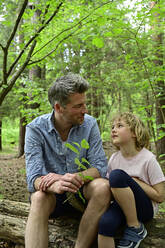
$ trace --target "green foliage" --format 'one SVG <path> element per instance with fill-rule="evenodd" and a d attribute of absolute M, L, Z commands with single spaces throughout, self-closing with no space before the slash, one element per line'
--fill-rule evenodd
<path fill-rule="evenodd" d="M 73 146 L 69 143 L 66 143 L 65 146 L 78 155 L 81 153 Z M 75 144 L 75 143 L 74 142 L 74 144 Z"/>
<path fill-rule="evenodd" d="M 4 197 L 1 193 L 0 195 L 0 199 L 3 199 Z"/>
<path fill-rule="evenodd" d="M 89 144 L 86 139 L 82 139 L 80 144 L 76 142 L 74 142 L 72 143 L 78 147 L 79 148 L 75 148 L 75 146 L 73 146 L 73 145 L 69 143 L 65 143 L 65 146 L 70 149 L 70 150 L 76 154 L 75 161 L 75 163 L 78 167 L 79 172 L 80 171 L 85 170 L 88 168 L 83 164 L 87 164 L 91 167 L 90 163 L 89 162 L 86 158 L 82 157 L 80 160 L 80 153 L 82 149 L 89 149 Z M 81 173 L 78 175 L 82 176 L 84 179 L 89 179 L 89 178 L 86 178 L 86 176 L 83 177 L 83 175 Z M 91 177 L 90 180 L 92 180 L 92 179 Z"/>
<path fill-rule="evenodd" d="M 6 117 L 4 119 L 3 117 L 2 124 L 2 140 L 4 148 L 5 149 L 14 149 L 18 144 L 19 125 L 19 119 L 10 119 Z"/>
<path fill-rule="evenodd" d="M 163 119 L 165 114 L 164 101 L 164 96 L 165 86 L 164 81 L 165 75 L 164 64 L 165 52 L 163 40 L 165 20 L 164 17 L 164 5 L 163 1 L 159 1 L 151 8 L 149 0 L 128 2 L 123 0 L 117 1 L 101 1 L 68 0 L 63 3 L 55 17 L 35 38 L 36 44 L 27 68 L 17 81 L 17 84 L 11 94 L 17 103 L 20 102 L 20 106 L 15 108 L 15 112 L 20 111 L 23 116 L 29 121 L 36 116 L 50 111 L 50 107 L 47 101 L 47 90 L 55 79 L 69 71 L 79 73 L 89 81 L 91 87 L 87 96 L 89 109 L 89 113 L 96 117 L 99 125 L 103 140 L 109 140 L 109 122 L 115 112 L 120 111 L 131 111 L 140 116 L 147 123 L 152 139 L 155 143 L 164 140 L 165 133 L 164 128 L 164 119 L 159 123 L 157 106 L 162 109 Z M 8 69 L 13 62 L 20 51 L 24 52 L 18 64 L 14 67 L 13 72 L 17 71 L 25 60 L 30 48 L 23 49 L 29 40 L 50 17 L 61 1 L 46 0 L 41 0 L 35 4 L 36 8 L 26 8 L 19 30 L 12 42 L 8 52 Z M 12 30 L 14 23 L 13 17 L 17 17 L 16 12 L 18 12 L 16 2 L 10 1 L 5 1 L 2 5 L 0 16 L 4 19 L 0 22 L 1 32 L 1 44 L 4 46 L 7 39 Z M 32 69 L 34 65 L 41 66 L 45 66 L 46 74 L 46 80 L 29 80 L 28 75 L 28 69 Z M 0 76 L 2 79 L 3 67 L 3 51 L 1 48 L 0 65 Z M 40 17 L 34 21 L 34 16 L 36 9 L 41 10 Z M 9 114 L 6 107 L 9 103 L 6 99 L 3 105 L 4 109 L 3 113 Z M 36 102 L 40 104 L 40 108 L 36 109 L 32 109 L 30 105 Z M 79 152 L 79 146 L 74 143 L 74 148 Z M 18 43 L 18 38 L 22 37 L 22 42 Z M 8 87 L 4 84 L 1 89 Z M 19 9 L 21 5 L 20 1 L 18 1 Z M 30 5 L 34 1 L 29 1 Z"/>
<path fill-rule="evenodd" d="M 69 143 L 65 143 L 65 146 L 70 149 L 70 150 L 76 154 L 75 161 L 75 163 L 78 167 L 78 171 L 80 171 L 79 174 L 82 178 L 84 180 L 93 180 L 93 177 L 89 176 L 84 176 L 81 172 L 82 170 L 86 170 L 87 168 L 83 163 L 87 164 L 91 167 L 90 163 L 89 162 L 86 158 L 82 157 L 80 160 L 80 153 L 81 149 L 89 149 L 89 144 L 86 139 L 82 139 L 81 143 L 80 144 L 76 142 L 74 142 L 72 143 L 78 147 L 78 149 L 73 146 L 73 145 Z M 77 192 L 79 196 L 85 204 L 85 200 L 82 195 L 79 189 L 78 192 Z"/>
<path fill-rule="evenodd" d="M 5 198 L 4 197 L 4 195 L 0 193 L 0 198 L 1 199 Z M 2 186 L 0 186 L 0 192 L 2 191 Z M 0 171 L 0 173 L 1 173 L 1 172 Z"/>
<path fill-rule="evenodd" d="M 23 168 L 19 170 L 19 173 L 22 175 L 26 175 L 26 170 L 27 169 Z"/>

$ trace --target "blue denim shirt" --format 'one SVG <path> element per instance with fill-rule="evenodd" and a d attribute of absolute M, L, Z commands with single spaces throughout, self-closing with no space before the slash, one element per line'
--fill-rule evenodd
<path fill-rule="evenodd" d="M 74 161 L 77 155 L 65 146 L 64 142 L 62 141 L 58 132 L 55 128 L 53 123 L 54 113 L 55 112 L 43 115 L 35 119 L 26 127 L 25 146 L 26 170 L 28 188 L 29 192 L 35 192 L 34 183 L 36 178 L 49 173 L 52 172 L 59 174 L 74 173 L 78 171 L 78 167 Z M 86 158 L 93 167 L 97 168 L 101 176 L 105 178 L 107 167 L 107 159 L 103 150 L 102 143 L 98 126 L 95 118 L 85 114 L 85 116 L 83 124 L 72 127 L 69 133 L 68 138 L 66 142 L 74 145 L 73 142 L 76 142 L 80 144 L 82 139 L 86 139 L 90 145 L 89 149 L 81 149 L 80 154 L 80 160 L 82 157 Z M 88 168 L 89 168 L 89 164 L 83 164 Z"/>

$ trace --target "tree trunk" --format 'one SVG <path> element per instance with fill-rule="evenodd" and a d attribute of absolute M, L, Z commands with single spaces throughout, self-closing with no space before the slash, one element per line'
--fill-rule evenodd
<path fill-rule="evenodd" d="M 24 234 L 28 213 L 31 206 L 27 203 L 18 202 L 6 200 L 0 200 L 0 237 L 6 240 L 10 240 L 15 243 L 24 245 Z M 75 242 L 77 236 L 78 228 L 81 216 L 76 213 L 75 212 L 74 216 L 67 216 L 58 218 L 54 220 L 49 220 L 49 248 L 74 248 Z M 165 218 L 158 219 L 160 218 L 156 218 L 150 222 L 145 225 L 148 231 L 148 235 L 145 239 L 140 245 L 139 248 L 163 248 L 164 246 L 165 234 L 164 230 L 165 230 Z M 97 248 L 97 242 L 95 242 L 91 248 Z M 120 237 L 121 233 L 119 233 L 118 238 Z"/>
<path fill-rule="evenodd" d="M 24 153 L 25 134 L 26 128 L 26 117 L 24 116 L 20 118 L 19 136 L 19 146 L 18 157 L 21 157 Z M 44 79 L 45 77 L 45 66 L 43 70 L 42 69 L 40 66 L 33 66 L 29 71 L 29 79 L 33 81 L 40 79 Z M 32 22 L 36 22 L 38 20 L 41 13 L 41 11 L 37 9 L 32 20 Z M 39 108 L 40 104 L 36 102 L 30 105 L 31 110 L 32 109 L 36 109 Z M 22 43 L 23 39 L 23 37 L 19 37 L 20 39 L 20 43 Z M 35 6 L 31 5 L 28 6 L 31 8 L 35 8 Z M 31 97 L 31 101 L 32 99 L 34 97 Z M 25 106 L 24 106 L 25 108 L 27 107 Z"/>
<path fill-rule="evenodd" d="M 24 245 L 25 225 L 26 227 L 27 218 L 30 207 L 30 204 L 26 203 L 12 201 L 6 200 L 0 200 L 0 237 L 6 240 L 10 240 L 15 243 Z M 76 214 L 74 218 L 70 216 L 58 218 L 55 220 L 50 220 L 49 223 L 49 248 L 73 248 L 76 239 L 77 233 L 80 217 L 81 216 Z"/>
<path fill-rule="evenodd" d="M 164 161 L 164 167 L 165 165 L 165 134 L 164 136 L 165 130 L 165 107 L 164 109 L 165 103 L 165 84 L 164 77 L 163 62 L 164 60 L 163 55 L 164 57 L 163 48 L 164 43 L 163 40 L 163 34 L 162 30 L 160 31 L 159 27 L 161 22 L 160 18 L 161 18 L 159 14 L 155 12 L 154 15 L 154 25 L 152 26 L 153 34 L 153 39 L 155 46 L 155 52 L 156 58 L 154 61 L 156 67 L 158 67 L 159 75 L 158 73 L 158 78 L 155 83 L 155 87 L 156 107 L 156 115 L 157 133 L 158 139 L 156 143 L 157 147 L 158 155 L 159 157 L 161 154 L 160 160 Z M 151 8 L 153 8 L 157 4 L 159 9 L 160 8 L 159 3 L 159 1 L 155 2 L 151 2 Z"/>
<path fill-rule="evenodd" d="M 2 120 L 0 120 L 0 151 L 2 151 Z"/>
<path fill-rule="evenodd" d="M 24 117 L 20 118 L 19 133 L 19 147 L 18 154 L 18 158 L 22 156 L 24 153 L 25 136 L 26 124 L 26 119 L 27 118 Z"/>

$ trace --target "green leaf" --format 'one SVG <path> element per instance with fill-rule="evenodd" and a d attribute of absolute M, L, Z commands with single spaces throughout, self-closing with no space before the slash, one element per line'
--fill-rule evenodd
<path fill-rule="evenodd" d="M 81 199 L 82 199 L 83 203 L 85 203 L 85 200 L 80 191 L 79 189 L 78 194 Z"/>
<path fill-rule="evenodd" d="M 94 179 L 92 176 L 84 176 L 85 179 L 93 181 L 91 180 L 95 180 Z"/>
<path fill-rule="evenodd" d="M 88 164 L 89 165 L 90 165 L 89 161 L 83 157 L 81 160 L 83 162 Z"/>
<path fill-rule="evenodd" d="M 81 147 L 85 149 L 89 149 L 89 144 L 84 138 L 81 142 Z"/>
<path fill-rule="evenodd" d="M 161 154 L 160 156 L 159 154 L 159 158 L 161 158 L 165 156 L 165 154 Z"/>
<path fill-rule="evenodd" d="M 78 158 L 75 158 L 75 162 L 78 166 L 80 170 L 81 168 L 85 170 L 87 169 L 79 160 Z"/>
<path fill-rule="evenodd" d="M 93 39 L 92 44 L 99 48 L 105 47 L 104 46 L 104 42 L 102 38 L 98 37 L 97 37 Z"/>
<path fill-rule="evenodd" d="M 75 153 L 79 155 L 79 152 L 75 147 L 68 143 L 65 143 L 65 146 Z"/>
<path fill-rule="evenodd" d="M 79 148 L 80 148 L 80 144 L 76 142 L 73 142 L 73 144 L 74 144 Z"/>

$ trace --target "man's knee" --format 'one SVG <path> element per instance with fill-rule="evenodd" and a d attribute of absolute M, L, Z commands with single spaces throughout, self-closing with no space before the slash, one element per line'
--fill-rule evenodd
<path fill-rule="evenodd" d="M 94 199 L 96 200 L 96 202 L 104 205 L 109 204 L 110 200 L 110 188 L 109 183 L 107 179 L 99 178 L 97 179 L 95 179 L 89 183 L 86 187 L 84 191 L 84 194 L 87 199 L 87 200 Z"/>
<path fill-rule="evenodd" d="M 36 192 L 32 194 L 31 199 L 31 209 L 35 210 L 36 211 L 44 212 L 45 211 L 49 213 L 50 213 L 54 210 L 56 201 L 55 195 L 46 193 L 41 191 L 36 191 Z"/>

